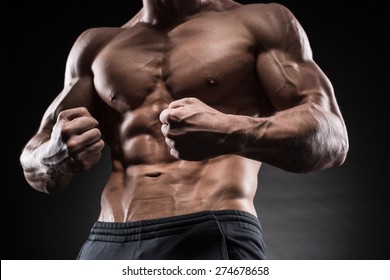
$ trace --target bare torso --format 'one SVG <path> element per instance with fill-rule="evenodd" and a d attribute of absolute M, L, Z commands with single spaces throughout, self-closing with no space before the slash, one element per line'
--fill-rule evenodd
<path fill-rule="evenodd" d="M 266 114 L 272 110 L 268 102 L 262 99 L 255 72 L 255 58 L 251 36 L 244 26 L 235 19 L 235 10 L 201 13 L 172 28 L 162 30 L 140 23 L 130 28 L 107 31 L 115 34 L 95 58 L 92 66 L 95 87 L 104 104 L 106 114 L 102 113 L 100 121 L 104 138 L 111 148 L 113 161 L 113 171 L 105 187 L 102 197 L 100 221 L 130 221 L 171 216 L 205 210 L 237 209 L 256 214 L 253 204 L 253 200 L 257 186 L 257 176 L 261 163 L 243 157 L 231 155 L 223 156 L 200 162 L 176 160 L 170 155 L 162 134 L 158 115 L 174 100 L 186 97 L 195 97 L 214 108 L 225 113 L 255 116 Z"/>
<path fill-rule="evenodd" d="M 151 1 L 144 0 L 144 9 L 121 28 L 96 28 L 85 31 L 76 41 L 68 57 L 64 88 L 45 112 L 40 127 L 24 148 L 20 158 L 26 179 L 33 188 L 46 193 L 56 192 L 66 187 L 74 175 L 87 171 L 99 161 L 105 143 L 111 147 L 113 168 L 102 194 L 100 221 L 113 222 L 133 221 L 166 217 L 208 210 L 236 209 L 256 214 L 253 202 L 257 187 L 257 176 L 262 162 L 293 172 L 309 172 L 340 165 L 344 162 L 348 149 L 348 135 L 329 80 L 314 61 L 306 34 L 290 11 L 278 4 L 241 5 L 233 1 Z"/>

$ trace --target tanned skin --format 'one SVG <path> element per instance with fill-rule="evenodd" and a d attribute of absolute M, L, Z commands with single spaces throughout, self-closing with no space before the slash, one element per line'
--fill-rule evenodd
<path fill-rule="evenodd" d="M 208 210 L 237 209 L 257 215 L 253 202 L 257 187 L 257 177 L 262 162 L 292 172 L 305 173 L 341 165 L 345 160 L 348 149 L 347 131 L 335 97 L 331 83 L 315 62 L 304 30 L 288 9 L 278 4 L 258 4 L 242 5 L 230 0 L 143 0 L 143 9 L 124 26 L 116 28 L 96 28 L 85 31 L 75 42 L 67 60 L 64 88 L 45 113 L 38 131 L 26 145 L 21 156 L 21 162 L 28 184 L 41 192 L 54 193 L 66 187 L 74 175 L 87 171 L 99 161 L 105 144 L 111 148 L 113 168 L 102 194 L 100 222 L 124 222 L 166 217 Z"/>

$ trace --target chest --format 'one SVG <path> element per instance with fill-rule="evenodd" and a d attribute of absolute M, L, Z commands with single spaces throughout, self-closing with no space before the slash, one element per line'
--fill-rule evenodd
<path fill-rule="evenodd" d="M 142 104 L 158 90 L 163 90 L 174 99 L 192 96 L 196 97 L 208 103 L 216 102 L 237 90 L 240 84 L 250 76 L 254 74 L 255 61 L 252 49 L 252 42 L 250 36 L 242 26 L 234 22 L 229 22 L 221 18 L 215 19 L 200 18 L 188 21 L 169 31 L 160 30 L 145 26 L 141 24 L 124 31 L 114 38 L 97 56 L 93 64 L 93 69 L 95 80 L 95 86 L 100 96 L 108 103 L 123 104 L 124 110 L 136 108 Z"/>

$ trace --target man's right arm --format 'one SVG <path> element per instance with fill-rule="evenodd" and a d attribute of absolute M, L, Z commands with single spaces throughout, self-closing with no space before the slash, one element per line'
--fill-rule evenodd
<path fill-rule="evenodd" d="M 52 193 L 60 190 L 67 186 L 73 175 L 88 170 L 97 163 L 101 156 L 101 151 L 104 147 L 104 143 L 101 137 L 101 133 L 97 127 L 98 123 L 96 119 L 91 115 L 86 107 L 78 107 L 71 109 L 65 110 L 58 114 L 57 120 L 51 130 L 49 127 L 42 129 L 28 142 L 23 151 L 20 159 L 27 182 L 34 188 L 40 191 L 48 193 Z"/>
<path fill-rule="evenodd" d="M 100 158 L 104 143 L 101 139 L 97 118 L 99 105 L 98 97 L 93 84 L 93 77 L 91 69 L 91 64 L 94 56 L 100 45 L 95 43 L 96 30 L 89 30 L 81 35 L 74 45 L 69 55 L 66 68 L 64 89 L 49 106 L 44 115 L 37 133 L 33 136 L 24 148 L 21 155 L 20 160 L 27 182 L 34 188 L 40 191 L 48 193 L 59 191 L 68 185 L 73 175 L 90 169 Z"/>

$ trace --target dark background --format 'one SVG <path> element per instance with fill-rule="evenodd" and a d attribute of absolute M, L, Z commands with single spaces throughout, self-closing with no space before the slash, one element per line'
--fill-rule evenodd
<path fill-rule="evenodd" d="M 338 101 L 348 128 L 350 140 L 350 150 L 346 163 L 341 167 L 304 175 L 288 173 L 265 164 L 260 172 L 256 204 L 263 227 L 269 259 L 388 259 L 389 244 L 386 240 L 386 229 L 389 218 L 388 166 L 387 123 L 388 106 L 385 101 L 389 92 L 389 70 L 388 17 L 389 5 L 384 1 L 371 1 L 361 4 L 348 5 L 329 1 L 278 1 L 292 11 L 306 30 L 312 46 L 315 59 L 333 83 Z M 110 170 L 108 153 L 107 149 L 102 161 L 88 173 L 76 177 L 67 189 L 57 194 L 51 195 L 42 194 L 29 187 L 24 179 L 19 162 L 21 149 L 37 129 L 43 113 L 54 97 L 62 90 L 65 61 L 73 42 L 82 31 L 91 27 L 122 25 L 142 6 L 140 1 L 107 1 L 102 4 L 88 3 L 51 2 L 50 4 L 31 3 L 2 9 L 9 18 L 6 22 L 2 16 L 1 64 L 3 69 L 1 88 L 3 109 L 3 132 L 2 139 L 5 158 L 3 172 L 2 211 L 3 215 L 1 259 L 75 259 L 88 234 L 89 230 L 99 213 L 100 193 Z M 254 3 L 260 1 L 237 1 L 243 3 Z"/>

